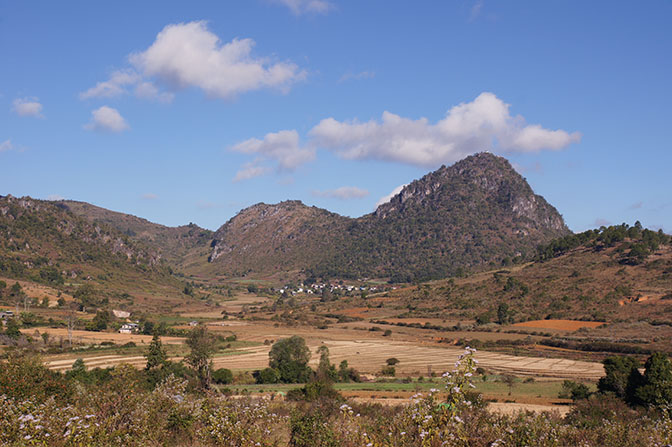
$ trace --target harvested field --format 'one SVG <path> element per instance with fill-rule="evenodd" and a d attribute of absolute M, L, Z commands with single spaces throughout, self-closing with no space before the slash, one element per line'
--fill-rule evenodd
<path fill-rule="evenodd" d="M 98 344 L 105 342 L 112 342 L 116 344 L 124 344 L 129 342 L 133 342 L 137 344 L 150 344 L 152 337 L 151 335 L 131 334 L 123 334 L 115 332 L 97 332 L 78 330 L 73 330 L 73 343 Z M 29 329 L 23 329 L 22 332 L 27 335 L 33 335 L 37 329 L 41 335 L 43 333 L 48 333 L 52 339 L 57 339 L 62 337 L 64 340 L 68 340 L 68 331 L 64 328 L 47 328 L 41 327 L 38 329 L 33 328 Z M 185 338 L 177 337 L 169 337 L 165 336 L 160 338 L 164 344 L 182 344 Z"/>
<path fill-rule="evenodd" d="M 463 353 L 463 349 L 454 347 L 420 346 L 402 342 L 369 340 L 360 342 L 354 341 L 330 340 L 323 343 L 329 348 L 331 361 L 336 364 L 346 359 L 349 365 L 364 373 L 377 373 L 385 365 L 388 358 L 394 357 L 401 361 L 396 367 L 397 375 L 428 375 L 433 372 L 439 374 L 453 369 L 458 357 Z M 475 356 L 480 366 L 492 373 L 509 373 L 521 376 L 584 379 L 595 380 L 603 376 L 604 372 L 602 364 L 561 359 L 553 359 L 516 356 L 480 351 Z M 268 354 L 271 346 L 259 346 L 245 349 L 249 354 L 238 356 L 229 356 L 214 359 L 215 367 L 219 368 L 223 367 L 235 370 L 260 369 L 268 366 Z M 308 342 L 311 352 L 315 352 L 321 343 Z M 315 367 L 320 359 L 314 354 L 311 363 Z"/>
<path fill-rule="evenodd" d="M 439 374 L 452 369 L 463 349 L 454 347 L 426 346 L 390 340 L 369 340 L 363 341 L 341 340 L 309 340 L 308 345 L 313 354 L 322 343 L 329 348 L 332 363 L 337 364 L 346 359 L 350 366 L 366 374 L 377 374 L 385 364 L 388 358 L 395 357 L 401 362 L 396 366 L 397 376 L 413 376 Z M 475 356 L 481 366 L 489 373 L 509 373 L 514 375 L 579 380 L 596 380 L 604 374 L 603 365 L 596 363 L 559 359 L 523 357 L 480 351 Z M 213 357 L 214 368 L 228 368 L 236 371 L 262 369 L 268 366 L 269 345 L 246 347 L 239 352 Z M 113 341 L 117 343 L 132 342 L 149 344 L 151 337 L 142 335 L 100 333 L 76 331 L 76 336 L 88 336 L 90 342 Z M 113 366 L 120 363 L 129 363 L 139 367 L 144 366 L 145 362 L 144 356 L 126 355 L 93 356 L 91 363 L 84 357 L 87 366 Z M 70 357 L 66 359 L 54 359 L 47 362 L 51 369 L 68 369 L 75 359 Z M 183 339 L 175 337 L 162 337 L 163 343 L 181 343 Z M 319 360 L 318 355 L 312 355 L 311 366 L 316 367 Z M 67 337 L 67 331 L 63 329 L 55 329 L 55 334 Z"/>
<path fill-rule="evenodd" d="M 137 368 L 142 368 L 147 364 L 147 359 L 143 356 L 102 355 L 94 355 L 90 356 L 83 356 L 77 357 L 83 360 L 87 368 L 102 368 L 113 367 L 119 364 L 124 363 L 130 364 Z M 47 361 L 46 366 L 50 369 L 62 372 L 71 369 L 72 366 L 76 359 L 70 358 L 66 359 Z"/>
<path fill-rule="evenodd" d="M 548 320 L 535 320 L 513 324 L 515 325 L 512 326 L 545 329 L 549 329 L 569 331 L 574 331 L 584 327 L 589 328 L 594 328 L 607 324 L 603 322 L 570 320 L 550 319 Z"/>
<path fill-rule="evenodd" d="M 511 402 L 501 403 L 503 402 L 493 402 L 488 404 L 488 410 L 495 413 L 510 415 L 514 415 L 521 412 L 525 412 L 529 411 L 537 413 L 548 412 L 556 412 L 561 416 L 566 416 L 570 411 L 572 407 L 569 405 L 547 405 L 531 404 Z"/>

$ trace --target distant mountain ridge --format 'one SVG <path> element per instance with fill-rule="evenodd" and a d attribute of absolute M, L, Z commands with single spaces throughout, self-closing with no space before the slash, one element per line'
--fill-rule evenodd
<path fill-rule="evenodd" d="M 65 200 L 53 202 L 57 205 L 91 222 L 100 222 L 110 225 L 131 238 L 151 247 L 169 263 L 173 265 L 179 265 L 195 251 L 201 252 L 208 247 L 212 239 L 213 232 L 192 223 L 176 227 L 170 227 L 154 223 L 142 218 L 127 214 L 113 211 L 84 202 Z"/>
<path fill-rule="evenodd" d="M 0 198 L 0 209 L 0 248 L 6 262 L 18 267 L 26 256 L 86 263 L 81 254 L 97 250 L 94 259 L 118 262 L 122 252 L 130 262 L 152 269 L 161 264 L 179 272 L 204 278 L 220 276 L 261 275 L 289 272 L 296 274 L 334 278 L 387 278 L 397 282 L 445 277 L 475 266 L 499 264 L 513 258 L 529 259 L 535 255 L 538 246 L 571 233 L 555 208 L 534 192 L 522 176 L 515 171 L 507 160 L 489 153 L 479 153 L 447 167 L 443 166 L 406 186 L 388 202 L 380 205 L 375 212 L 356 218 L 349 218 L 293 200 L 270 205 L 261 203 L 245 208 L 214 232 L 190 224 L 178 227 L 168 227 L 134 216 L 75 201 L 43 201 L 27 198 Z M 26 242 L 30 250 L 21 247 Z"/>
<path fill-rule="evenodd" d="M 489 153 L 481 153 L 469 157 L 449 167 L 444 166 L 409 184 L 388 202 L 379 206 L 375 212 L 355 219 L 348 218 L 294 201 L 274 205 L 258 204 L 242 211 L 215 232 L 209 260 L 222 268 L 223 272 L 234 274 L 300 269 L 309 274 L 333 277 L 389 277 L 398 281 L 434 278 L 456 273 L 461 269 L 507 258 L 533 256 L 538 245 L 570 233 L 561 216 L 544 198 L 535 194 L 525 180 L 511 166 L 507 160 Z"/>
<path fill-rule="evenodd" d="M 24 197 L 18 198 L 10 196 L 0 196 L 0 274 L 8 277 L 34 279 L 40 282 L 62 283 L 64 278 L 85 278 L 91 275 L 115 272 L 122 276 L 135 275 L 166 276 L 167 270 L 161 261 L 161 256 L 156 250 L 120 232 L 112 226 L 102 222 L 92 222 L 74 214 L 57 203 Z"/>

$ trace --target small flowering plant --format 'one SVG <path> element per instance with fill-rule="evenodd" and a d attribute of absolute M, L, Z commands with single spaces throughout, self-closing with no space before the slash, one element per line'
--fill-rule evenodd
<path fill-rule="evenodd" d="M 471 406 L 472 402 L 468 398 L 468 390 L 476 388 L 472 382 L 472 378 L 478 362 L 474 357 L 477 349 L 466 347 L 464 353 L 460 355 L 452 372 L 447 372 L 442 375 L 446 380 L 446 386 L 447 394 L 446 403 L 442 406 L 451 416 L 455 416 L 459 411 L 465 407 Z"/>

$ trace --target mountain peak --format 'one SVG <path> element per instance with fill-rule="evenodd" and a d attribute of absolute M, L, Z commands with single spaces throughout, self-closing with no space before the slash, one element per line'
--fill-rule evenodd
<path fill-rule="evenodd" d="M 387 202 L 380 205 L 373 214 L 384 219 L 392 213 L 402 211 L 407 205 L 407 201 L 416 204 L 427 202 L 432 202 L 437 194 L 460 196 L 468 196 L 473 188 L 488 195 L 503 195 L 500 199 L 506 201 L 508 196 L 515 192 L 519 194 L 533 194 L 532 190 L 523 177 L 515 171 L 507 159 L 488 152 L 480 152 L 465 158 L 448 167 L 442 166 L 438 169 L 407 185 Z"/>
<path fill-rule="evenodd" d="M 355 219 L 346 218 L 322 209 L 307 206 L 299 201 L 286 201 L 273 205 L 257 204 L 243 210 L 217 231 L 209 260 L 229 272 L 297 270 L 305 269 L 322 274 L 348 277 L 401 275 L 400 279 L 444 276 L 462 267 L 533 253 L 537 245 L 569 232 L 559 213 L 540 196 L 535 195 L 530 187 L 505 158 L 484 151 L 468 157 L 448 167 L 444 166 L 409 184 L 387 203 L 380 205 L 374 213 Z"/>

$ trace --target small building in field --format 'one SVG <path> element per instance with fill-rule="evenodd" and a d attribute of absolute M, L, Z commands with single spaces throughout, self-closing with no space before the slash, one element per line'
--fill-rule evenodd
<path fill-rule="evenodd" d="M 137 333 L 139 330 L 139 325 L 135 323 L 128 323 L 126 324 L 125 324 L 120 328 L 118 332 L 120 333 L 124 333 L 128 334 Z"/>

